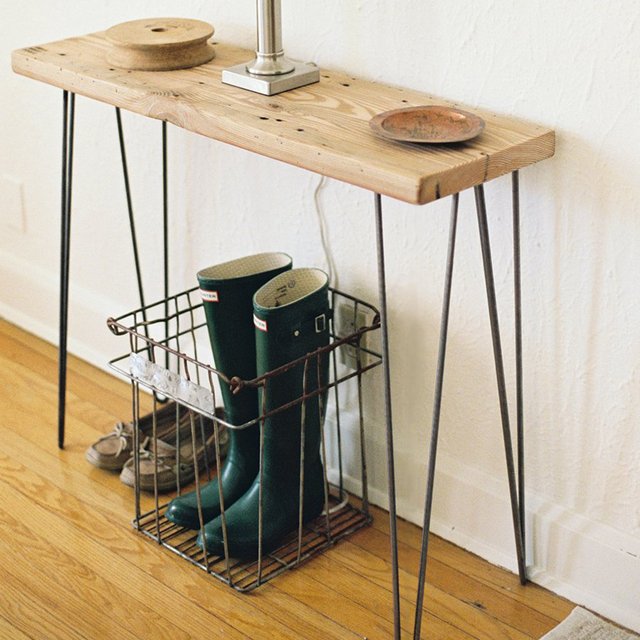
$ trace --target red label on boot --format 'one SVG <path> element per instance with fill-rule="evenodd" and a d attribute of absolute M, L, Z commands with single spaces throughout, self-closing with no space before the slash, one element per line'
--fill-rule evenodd
<path fill-rule="evenodd" d="M 254 314 L 253 318 L 255 327 L 260 330 L 266 332 L 268 331 L 267 327 L 267 323 L 266 321 L 259 318 Z"/>
<path fill-rule="evenodd" d="M 208 302 L 219 302 L 218 291 L 207 291 L 200 288 L 200 293 L 203 301 Z"/>

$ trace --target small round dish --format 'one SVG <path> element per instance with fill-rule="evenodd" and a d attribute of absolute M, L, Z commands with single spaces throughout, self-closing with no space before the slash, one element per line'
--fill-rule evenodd
<path fill-rule="evenodd" d="M 393 110 L 378 114 L 370 120 L 370 125 L 373 131 L 385 138 L 397 141 L 434 144 L 466 141 L 475 137 L 483 131 L 485 123 L 481 117 L 459 109 L 446 106 L 431 105 L 411 107 Z"/>

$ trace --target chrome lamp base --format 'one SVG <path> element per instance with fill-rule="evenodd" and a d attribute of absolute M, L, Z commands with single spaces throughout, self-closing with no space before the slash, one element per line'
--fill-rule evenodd
<path fill-rule="evenodd" d="M 231 85 L 268 96 L 280 93 L 314 83 L 319 82 L 320 75 L 319 68 L 313 64 L 296 62 L 293 71 L 276 75 L 260 75 L 249 73 L 246 66 L 250 63 L 245 63 L 223 70 L 222 75 L 222 82 Z"/>

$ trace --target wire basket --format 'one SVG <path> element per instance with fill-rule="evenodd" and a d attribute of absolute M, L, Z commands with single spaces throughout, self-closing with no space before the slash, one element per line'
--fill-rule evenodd
<path fill-rule="evenodd" d="M 240 592 L 247 592 L 329 548 L 341 539 L 370 524 L 363 404 L 363 376 L 383 362 L 378 349 L 373 347 L 379 328 L 379 313 L 373 306 L 340 291 L 330 288 L 330 341 L 328 345 L 252 380 L 229 377 L 205 362 L 211 355 L 203 304 L 197 286 L 181 293 L 108 321 L 109 328 L 116 335 L 129 337 L 129 351 L 109 362 L 110 366 L 131 381 L 134 430 L 135 517 L 132 526 L 142 533 Z M 165 516 L 168 504 L 157 480 L 157 463 L 154 472 L 153 490 L 148 494 L 140 489 L 141 436 L 137 427 L 140 420 L 141 388 L 153 393 L 151 451 L 157 451 L 156 415 L 163 400 L 174 400 L 176 409 L 177 470 L 181 470 L 178 425 L 188 420 L 194 460 L 199 431 L 204 441 L 203 420 L 211 421 L 214 435 L 213 452 L 205 457 L 204 474 L 195 473 L 194 486 L 201 528 L 204 524 L 200 495 L 202 484 L 213 477 L 214 469 L 221 469 L 225 430 L 242 430 L 258 424 L 262 444 L 266 419 L 295 405 L 302 405 L 301 416 L 307 403 L 317 397 L 323 421 L 320 436 L 324 475 L 324 508 L 321 515 L 310 521 L 302 523 L 303 499 L 300 491 L 300 517 L 297 529 L 289 533 L 275 550 L 263 554 L 259 545 L 257 559 L 245 560 L 230 557 L 228 553 L 216 557 L 197 544 L 198 531 L 176 525 Z M 262 413 L 256 420 L 239 425 L 228 423 L 218 403 L 221 385 L 227 385 L 237 394 L 250 387 L 265 390 L 267 383 L 295 366 L 318 367 L 321 358 L 328 358 L 330 374 L 327 382 L 302 393 L 296 400 Z M 360 491 L 347 493 L 344 486 L 343 442 L 341 420 L 341 396 L 356 408 L 347 415 L 357 424 Z M 226 543 L 224 496 L 220 495 L 221 513 Z M 177 496 L 186 492 L 177 472 Z M 303 460 L 300 456 L 300 489 L 303 481 Z M 260 503 L 259 518 L 261 531 L 263 515 Z M 260 469 L 264 454 L 260 445 Z M 305 425 L 301 418 L 301 433 Z M 328 480 L 328 466 L 332 481 Z"/>

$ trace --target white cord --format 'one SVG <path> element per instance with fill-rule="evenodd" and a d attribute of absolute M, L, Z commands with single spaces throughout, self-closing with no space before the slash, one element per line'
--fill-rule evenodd
<path fill-rule="evenodd" d="M 332 254 L 327 237 L 327 225 L 320 201 L 320 193 L 326 182 L 326 177 L 322 175 L 314 191 L 314 202 L 319 225 L 320 237 L 327 267 L 327 272 L 329 277 L 329 281 L 332 287 L 337 288 L 338 284 L 338 278 Z"/>
<path fill-rule="evenodd" d="M 332 254 L 327 237 L 327 225 L 320 201 L 320 193 L 326 182 L 326 177 L 322 175 L 314 191 L 314 201 L 319 227 L 321 242 L 325 258 L 330 285 L 336 289 L 338 286 L 338 278 L 334 263 Z M 346 493 L 340 503 L 328 509 L 329 516 L 349 506 L 349 497 Z M 326 516 L 327 512 L 324 509 L 321 515 Z"/>
<path fill-rule="evenodd" d="M 343 509 L 349 505 L 349 497 L 345 492 L 345 496 L 341 502 L 328 509 L 330 510 L 328 512 L 330 516 Z M 320 516 L 327 516 L 327 511 L 323 510 Z"/>

